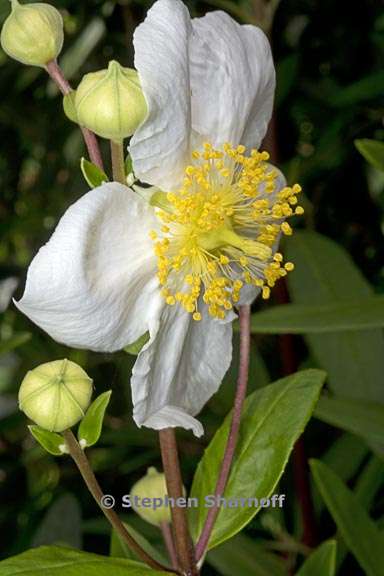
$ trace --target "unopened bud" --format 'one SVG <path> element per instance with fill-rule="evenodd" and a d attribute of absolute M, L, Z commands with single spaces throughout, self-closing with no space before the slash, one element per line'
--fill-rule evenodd
<path fill-rule="evenodd" d="M 132 135 L 138 127 L 145 119 L 147 115 L 147 104 L 141 86 L 138 74 L 135 70 L 121 67 L 117 61 L 111 61 L 107 69 L 85 75 L 76 91 L 75 105 L 79 124 L 86 127 L 100 136 L 118 142 Z"/>
<path fill-rule="evenodd" d="M 171 523 L 171 513 L 170 508 L 167 504 L 166 500 L 167 496 L 167 491 L 165 475 L 157 471 L 153 466 L 147 469 L 147 474 L 134 485 L 130 492 L 130 498 L 132 506 L 137 513 L 146 521 L 154 525 L 159 526 L 164 522 Z M 145 506 L 143 500 L 146 498 L 150 499 L 148 508 Z M 134 503 L 137 499 L 137 504 Z"/>
<path fill-rule="evenodd" d="M 62 49 L 64 37 L 62 17 L 56 8 L 48 4 L 42 3 L 35 3 L 22 5 L 16 0 L 11 0 L 12 8 L 11 13 L 5 21 L 1 33 L 1 45 L 4 51 L 12 58 L 24 64 L 43 67 L 51 61 L 56 59 Z"/>
<path fill-rule="evenodd" d="M 92 381 L 81 367 L 71 361 L 64 359 L 43 364 L 27 373 L 21 385 L 19 392 L 19 407 L 29 418 L 43 429 L 54 432 L 61 432 L 71 427 L 83 418 L 90 403 L 92 392 Z"/>

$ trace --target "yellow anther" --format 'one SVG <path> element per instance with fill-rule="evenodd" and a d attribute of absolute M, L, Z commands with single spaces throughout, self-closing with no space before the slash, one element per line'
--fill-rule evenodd
<path fill-rule="evenodd" d="M 267 286 L 263 286 L 262 291 L 262 298 L 264 299 L 268 299 L 270 296 L 270 288 Z"/>
<path fill-rule="evenodd" d="M 289 235 L 293 234 L 292 233 L 292 229 L 290 225 L 286 222 L 283 222 L 281 225 L 281 230 L 282 230 L 284 234 Z"/>
<path fill-rule="evenodd" d="M 301 206 L 297 206 L 295 209 L 295 214 L 298 215 L 303 215 L 304 213 L 304 208 Z"/>
<path fill-rule="evenodd" d="M 291 262 L 286 262 L 284 266 L 285 270 L 289 271 L 293 271 L 294 269 L 294 264 Z"/>
<path fill-rule="evenodd" d="M 230 261 L 228 257 L 224 255 L 221 254 L 220 257 L 220 263 L 224 265 L 230 264 L 229 263 Z"/>
<path fill-rule="evenodd" d="M 233 147 L 227 142 L 221 150 L 216 150 L 209 142 L 205 142 L 202 151 L 194 150 L 191 156 L 193 163 L 186 167 L 183 184 L 179 190 L 168 193 L 160 192 L 165 201 L 157 207 L 155 214 L 163 223 L 159 233 L 153 229 L 150 234 L 154 242 L 154 249 L 158 262 L 158 278 L 162 287 L 161 294 L 169 305 L 179 304 L 197 320 L 202 318 L 197 308 L 200 297 L 212 317 L 220 319 L 239 301 L 240 293 L 244 283 L 260 287 L 264 298 L 268 298 L 275 282 L 293 268 L 292 263 L 282 264 L 283 258 L 279 252 L 273 255 L 272 250 L 281 231 L 289 236 L 292 232 L 290 225 L 283 220 L 293 215 L 303 213 L 303 209 L 297 205 L 296 196 L 301 189 L 299 185 L 287 186 L 273 194 L 277 185 L 277 172 L 266 163 L 269 157 L 268 153 L 252 150 L 246 156 L 243 144 Z M 234 278 L 237 269 L 241 278 Z"/>
<path fill-rule="evenodd" d="M 185 172 L 188 176 L 191 176 L 195 174 L 196 170 L 196 168 L 194 166 L 190 165 L 186 167 Z"/>

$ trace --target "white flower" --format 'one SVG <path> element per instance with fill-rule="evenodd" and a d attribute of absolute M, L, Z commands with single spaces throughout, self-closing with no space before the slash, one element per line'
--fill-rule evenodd
<path fill-rule="evenodd" d="M 245 149 L 259 148 L 272 112 L 275 77 L 269 44 L 261 30 L 252 26 L 241 26 L 223 12 L 212 12 L 202 18 L 191 20 L 185 7 L 180 0 L 157 0 L 134 35 L 135 61 L 148 105 L 148 117 L 132 138 L 130 148 L 136 178 L 156 187 L 149 203 L 133 190 L 116 183 L 105 184 L 88 193 L 67 210 L 50 240 L 39 252 L 29 268 L 25 292 L 17 307 L 56 340 L 71 346 L 99 351 L 116 351 L 134 342 L 148 330 L 151 338 L 138 355 L 131 379 L 135 423 L 157 429 L 178 426 L 193 430 L 196 435 L 204 433 L 201 424 L 194 417 L 218 388 L 231 361 L 233 304 L 251 301 L 260 289 L 267 298 L 271 286 L 293 266 L 281 267 L 281 254 L 275 252 L 281 230 L 288 234 L 292 231 L 283 218 L 301 210 L 294 207 L 299 187 L 285 188 L 282 175 L 267 163 L 265 153 L 244 154 Z"/>

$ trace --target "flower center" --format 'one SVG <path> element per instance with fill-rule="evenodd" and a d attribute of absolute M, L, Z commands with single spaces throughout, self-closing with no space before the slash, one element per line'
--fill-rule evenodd
<path fill-rule="evenodd" d="M 292 229 L 285 219 L 295 214 L 303 214 L 303 208 L 297 205 L 297 194 L 302 190 L 298 184 L 278 190 L 277 171 L 267 162 L 269 154 L 252 150 L 249 156 L 244 155 L 245 147 L 225 144 L 222 150 L 214 149 L 211 144 L 205 142 L 203 151 L 194 151 L 192 164 L 186 168 L 183 186 L 175 193 L 156 192 L 151 201 L 162 224 L 159 232 L 150 231 L 158 261 L 158 276 L 162 289 L 162 294 L 169 305 L 179 304 L 197 320 L 201 319 L 199 308 L 204 301 L 213 317 L 223 319 L 228 311 L 239 301 L 241 288 L 246 284 L 261 287 L 263 298 L 268 298 L 275 282 L 294 268 L 290 261 L 283 265 L 283 256 L 277 252 L 273 254 L 273 248 L 281 232 L 287 235 L 292 234 Z"/>

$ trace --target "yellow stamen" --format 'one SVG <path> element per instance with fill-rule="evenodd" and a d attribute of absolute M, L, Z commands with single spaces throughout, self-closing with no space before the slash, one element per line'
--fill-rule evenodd
<path fill-rule="evenodd" d="M 234 148 L 227 142 L 220 151 L 216 149 L 208 142 L 204 142 L 202 151 L 192 151 L 190 166 L 186 166 L 184 182 L 180 190 L 170 193 L 158 191 L 151 197 L 151 204 L 156 207 L 155 212 L 162 224 L 159 228 L 162 232 L 150 231 L 158 264 L 158 279 L 163 288 L 161 292 L 168 305 L 181 305 L 198 322 L 203 317 L 198 310 L 202 301 L 207 306 L 209 314 L 222 320 L 238 301 L 244 283 L 262 288 L 262 298 L 268 299 L 275 282 L 294 268 L 291 262 L 283 263 L 283 257 L 279 252 L 272 254 L 281 232 L 287 235 L 292 234 L 292 229 L 284 218 L 304 213 L 302 207 L 297 205 L 297 194 L 302 190 L 298 184 L 276 191 L 278 172 L 265 162 L 269 159 L 268 153 L 255 150 L 245 156 L 245 147 L 241 145 Z"/>

